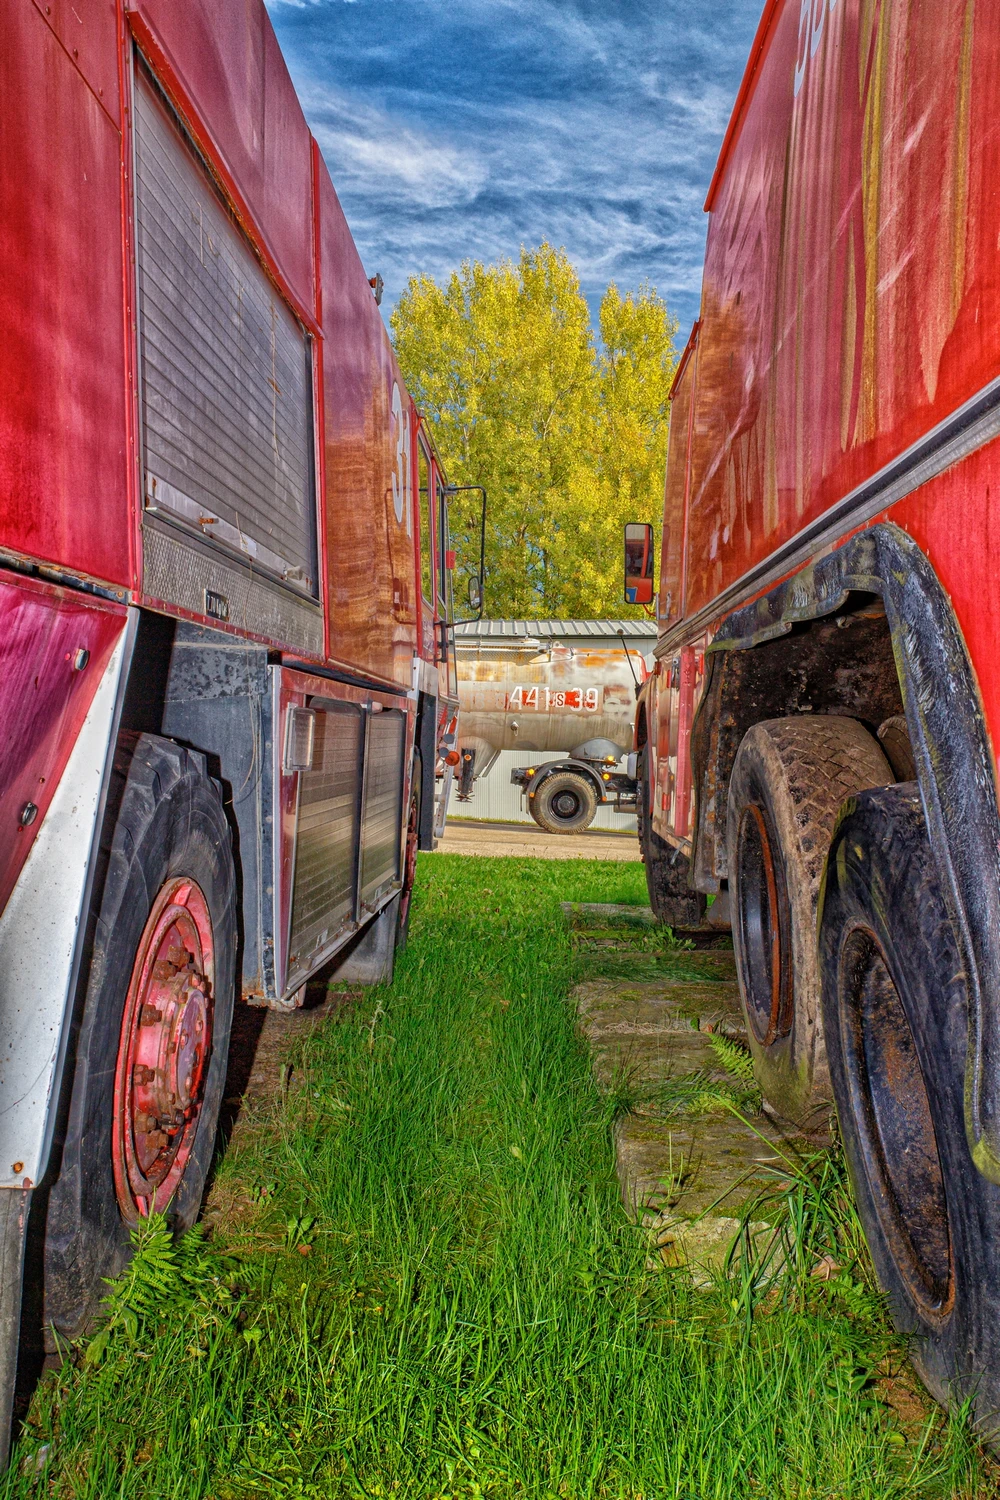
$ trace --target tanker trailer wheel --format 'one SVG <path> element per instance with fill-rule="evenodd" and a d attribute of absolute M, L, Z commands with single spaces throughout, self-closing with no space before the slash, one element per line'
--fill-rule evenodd
<path fill-rule="evenodd" d="M 589 827 L 596 813 L 598 804 L 597 794 L 591 782 L 585 777 L 571 771 L 561 771 L 547 776 L 533 797 L 529 797 L 529 809 L 533 818 L 542 829 L 551 833 L 578 833 Z"/>
<path fill-rule="evenodd" d="M 911 1352 L 920 1375 L 938 1400 L 957 1404 L 971 1394 L 979 1428 L 995 1443 L 1000 1425 L 1000 1189 L 975 1170 L 967 1144 L 964 1100 L 969 1014 L 962 961 L 941 891 L 915 782 L 864 792 L 845 806 L 828 856 L 819 933 L 823 1014 L 831 1077 L 846 1157 L 868 1243 L 897 1328 L 913 1337 Z"/>
<path fill-rule="evenodd" d="M 783 1117 L 799 1122 L 830 1100 L 830 1084 L 823 1043 L 816 937 L 816 912 L 824 863 L 840 805 L 854 791 L 893 782 L 892 772 L 874 737 L 855 719 L 823 715 L 768 720 L 753 726 L 742 740 L 732 771 L 728 798 L 727 849 L 734 947 L 749 1042 L 761 1091 Z"/>
<path fill-rule="evenodd" d="M 404 951 L 408 938 L 408 930 L 418 854 L 422 782 L 422 756 L 415 751 L 411 779 L 411 790 L 408 813 L 404 853 L 403 880 L 398 912 L 396 952 Z"/>
<path fill-rule="evenodd" d="M 640 849 L 645 868 L 647 887 L 651 909 L 659 921 L 672 926 L 696 926 L 702 921 L 706 906 L 705 896 L 691 888 L 689 881 L 690 863 L 687 855 L 658 836 L 652 828 L 650 808 L 649 747 L 647 743 L 640 752 L 637 781 L 637 820 Z"/>
<path fill-rule="evenodd" d="M 153 1211 L 164 1212 L 177 1233 L 188 1229 L 197 1218 L 214 1149 L 233 1011 L 236 942 L 235 879 L 230 833 L 218 786 L 208 777 L 203 758 L 161 738 L 141 734 L 135 742 L 113 830 L 78 1037 L 59 1171 L 49 1194 L 45 1234 L 45 1321 L 66 1337 L 78 1336 L 105 1290 L 102 1278 L 116 1275 L 129 1258 L 131 1226 Z"/>

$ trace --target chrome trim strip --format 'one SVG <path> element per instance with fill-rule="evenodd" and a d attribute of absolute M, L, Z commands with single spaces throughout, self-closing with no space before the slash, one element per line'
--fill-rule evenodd
<path fill-rule="evenodd" d="M 845 530 L 863 525 L 1000 434 L 1000 378 L 996 378 L 920 438 L 895 459 L 816 518 L 724 590 L 694 615 L 679 620 L 660 636 L 652 654 L 661 659 L 712 622 L 815 558 L 818 553 L 841 539 Z"/>

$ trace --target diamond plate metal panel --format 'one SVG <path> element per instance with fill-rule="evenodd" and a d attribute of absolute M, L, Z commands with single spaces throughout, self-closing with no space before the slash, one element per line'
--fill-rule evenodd
<path fill-rule="evenodd" d="M 323 655 L 323 621 L 320 606 L 297 598 L 287 590 L 229 561 L 221 551 L 182 537 L 148 516 L 144 528 L 144 563 L 143 588 L 147 597 L 181 607 L 197 615 L 211 615 L 256 635 L 316 657 Z M 226 613 L 220 613 L 219 598 L 223 601 Z M 214 596 L 215 604 L 206 601 L 206 594 Z"/>

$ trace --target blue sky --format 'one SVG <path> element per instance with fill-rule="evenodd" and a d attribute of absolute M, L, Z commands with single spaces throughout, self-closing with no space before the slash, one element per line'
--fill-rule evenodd
<path fill-rule="evenodd" d="M 701 206 L 762 7 L 762 0 L 450 0 L 268 0 L 268 8 L 313 131 L 321 145 L 367 269 L 385 277 L 387 311 L 411 274 L 426 273 L 440 280 L 467 258 L 491 261 L 547 240 L 568 250 L 593 310 L 610 279 L 625 290 L 648 277 L 680 320 L 682 341 L 697 314 L 706 219 Z"/>

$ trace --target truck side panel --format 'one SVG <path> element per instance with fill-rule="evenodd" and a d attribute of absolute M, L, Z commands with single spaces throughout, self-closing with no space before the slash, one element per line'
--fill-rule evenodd
<path fill-rule="evenodd" d="M 815 49 L 800 33 L 800 5 L 786 0 L 772 24 L 760 70 L 713 201 L 706 261 L 688 527 L 689 547 L 686 614 L 690 615 L 901 452 L 1000 372 L 995 330 L 1000 309 L 1000 260 L 992 199 L 997 130 L 995 101 L 1000 80 L 1000 30 L 991 11 L 957 0 L 931 8 L 914 3 L 828 6 Z"/>
<path fill-rule="evenodd" d="M 694 415 L 693 397 L 696 380 L 698 326 L 696 324 L 674 380 L 670 395 L 670 417 L 664 515 L 661 545 L 661 560 L 657 601 L 657 619 L 661 628 L 683 615 L 684 602 L 684 562 L 690 470 L 689 463 Z"/>
<path fill-rule="evenodd" d="M 325 513 L 328 577 L 329 658 L 409 689 L 413 686 L 413 658 L 416 647 L 416 585 L 411 494 L 411 404 L 361 262 L 324 163 L 318 162 L 319 251 L 323 313 L 323 375 L 325 418 Z"/>
<path fill-rule="evenodd" d="M 0 546 L 128 588 L 134 581 L 127 494 L 129 463 L 121 234 L 121 138 L 117 126 L 117 33 L 113 11 L 104 5 L 92 7 L 77 62 L 33 4 L 5 5 L 0 65 L 0 96 L 4 101 L 4 135 L 0 161 L 0 320 L 5 334 L 0 370 Z"/>

